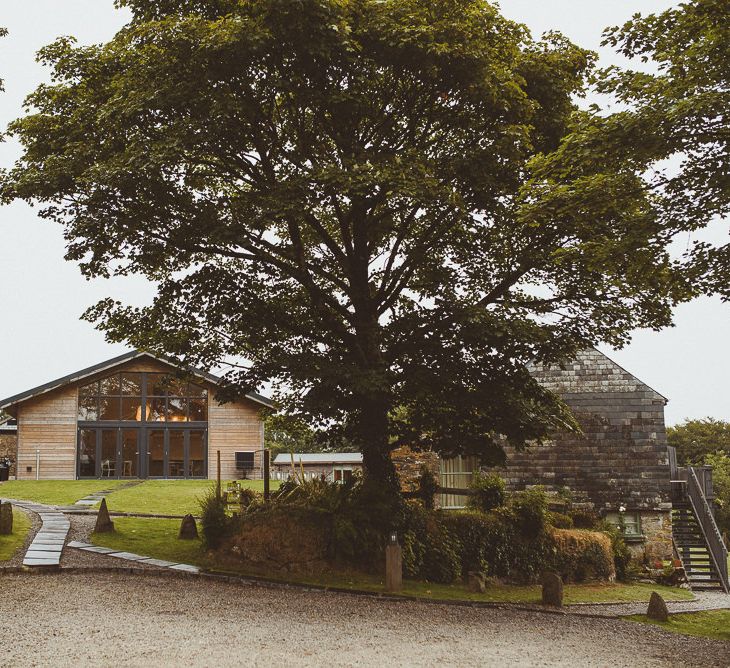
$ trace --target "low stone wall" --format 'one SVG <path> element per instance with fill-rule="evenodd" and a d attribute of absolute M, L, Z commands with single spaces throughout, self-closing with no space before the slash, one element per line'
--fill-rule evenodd
<path fill-rule="evenodd" d="M 641 529 L 644 541 L 626 542 L 635 560 L 639 561 L 647 561 L 671 559 L 673 555 L 671 515 L 671 511 L 641 511 L 640 516 Z"/>
<path fill-rule="evenodd" d="M 429 451 L 415 451 L 408 447 L 404 446 L 395 450 L 391 453 L 391 458 L 395 465 L 403 491 L 415 491 L 418 486 L 418 480 L 421 474 L 422 468 L 425 467 L 438 479 L 439 475 L 439 458 L 436 453 Z"/>

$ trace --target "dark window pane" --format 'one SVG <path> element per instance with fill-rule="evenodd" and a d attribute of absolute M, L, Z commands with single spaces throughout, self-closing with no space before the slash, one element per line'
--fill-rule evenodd
<path fill-rule="evenodd" d="M 96 430 L 82 429 L 79 432 L 79 473 L 80 477 L 96 477 Z"/>
<path fill-rule="evenodd" d="M 153 422 L 165 421 L 166 411 L 166 399 L 162 398 L 153 398 L 148 400 L 147 420 Z"/>
<path fill-rule="evenodd" d="M 139 397 L 142 393 L 142 373 L 124 372 L 121 375 L 121 395 L 128 396 Z"/>
<path fill-rule="evenodd" d="M 169 432 L 169 477 L 184 477 L 184 431 L 171 429 Z"/>
<path fill-rule="evenodd" d="M 188 400 L 184 398 L 174 397 L 170 397 L 168 400 L 168 411 L 167 420 L 173 422 L 183 422 L 187 421 L 187 406 Z"/>
<path fill-rule="evenodd" d="M 138 473 L 138 430 L 124 430 L 122 433 L 122 453 L 121 470 L 120 472 L 123 477 L 137 477 Z"/>
<path fill-rule="evenodd" d="M 205 434 L 201 431 L 190 431 L 189 444 L 189 468 L 188 475 L 192 477 L 205 477 L 205 472 L 204 468 L 205 462 Z"/>
<path fill-rule="evenodd" d="M 98 419 L 98 409 L 97 404 L 98 396 L 95 394 L 83 394 L 80 392 L 79 396 L 78 419 L 82 421 L 94 421 Z"/>
<path fill-rule="evenodd" d="M 189 419 L 192 421 L 207 421 L 207 399 L 193 398 L 189 400 Z"/>
<path fill-rule="evenodd" d="M 207 389 L 203 386 L 192 383 L 190 383 L 188 389 L 188 396 L 193 397 L 199 397 L 203 398 L 207 397 Z"/>
<path fill-rule="evenodd" d="M 81 387 L 80 386 L 79 393 L 80 396 L 95 396 L 99 394 L 99 383 L 100 382 L 96 381 L 92 383 Z"/>
<path fill-rule="evenodd" d="M 135 397 L 123 397 L 121 400 L 121 419 L 127 421 L 141 421 L 141 398 Z"/>
<path fill-rule="evenodd" d="M 148 395 L 155 396 L 167 396 L 171 378 L 170 378 L 169 374 L 155 373 L 147 373 L 147 381 L 148 385 L 147 390 Z"/>
<path fill-rule="evenodd" d="M 116 477 L 116 457 L 117 435 L 117 430 L 110 430 L 104 429 L 101 433 L 101 477 Z"/>
<path fill-rule="evenodd" d="M 181 379 L 171 375 L 168 379 L 167 388 L 167 393 L 172 396 L 187 396 L 188 388 L 188 384 L 187 380 Z"/>
<path fill-rule="evenodd" d="M 148 432 L 148 475 L 152 477 L 164 477 L 164 431 L 158 430 Z"/>
<path fill-rule="evenodd" d="M 101 396 L 99 404 L 99 420 L 106 421 L 112 420 L 116 421 L 120 420 L 120 397 L 113 397 Z"/>
<path fill-rule="evenodd" d="M 115 374 L 115 375 L 105 378 L 100 381 L 100 393 L 104 395 L 120 395 L 120 389 L 119 374 Z"/>

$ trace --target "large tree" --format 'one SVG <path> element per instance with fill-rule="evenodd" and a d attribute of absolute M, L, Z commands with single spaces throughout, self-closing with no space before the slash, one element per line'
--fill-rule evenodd
<path fill-rule="evenodd" d="M 64 225 L 69 254 L 87 277 L 139 273 L 155 283 L 154 304 L 140 309 L 105 300 L 87 313 L 113 340 L 172 355 L 186 364 L 211 367 L 228 363 L 226 399 L 268 380 L 287 410 L 361 448 L 369 479 L 394 484 L 389 452 L 398 442 L 429 446 L 447 454 L 472 453 L 498 461 L 500 434 L 518 445 L 574 423 L 560 400 L 533 382 L 527 363 L 565 360 L 579 348 L 603 341 L 620 345 L 633 327 L 667 325 L 674 295 L 665 243 L 641 177 L 611 159 L 564 184 L 562 163 L 550 160 L 578 117 L 573 100 L 582 90 L 593 56 L 554 33 L 538 41 L 483 0 L 119 0 L 133 12 L 133 20 L 108 43 L 80 48 L 66 37 L 43 49 L 39 58 L 53 68 L 53 82 L 30 95 L 28 116 L 10 125 L 26 152 L 4 179 L 3 196 L 41 203 L 41 214 Z"/>

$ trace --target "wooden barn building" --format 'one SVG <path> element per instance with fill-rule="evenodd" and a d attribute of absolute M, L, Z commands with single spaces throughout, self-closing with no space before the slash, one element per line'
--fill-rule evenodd
<path fill-rule="evenodd" d="M 253 468 L 260 461 L 264 435 L 261 411 L 273 408 L 273 402 L 253 392 L 239 401 L 220 404 L 213 397 L 221 379 L 200 369 L 185 373 L 168 361 L 145 352 L 133 351 L 0 401 L 0 410 L 10 414 L 17 424 L 16 456 L 16 475 L 18 479 L 147 478 L 213 478 L 216 474 L 216 452 L 220 450 L 222 476 L 227 479 L 240 477 L 241 462 Z"/>

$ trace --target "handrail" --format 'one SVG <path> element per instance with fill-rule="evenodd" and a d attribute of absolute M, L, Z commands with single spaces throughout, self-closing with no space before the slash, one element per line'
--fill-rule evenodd
<path fill-rule="evenodd" d="M 728 581 L 728 574 L 727 561 L 728 553 L 716 523 L 711 509 L 704 494 L 696 473 L 693 467 L 686 467 L 687 473 L 687 494 L 701 530 L 704 536 L 706 544 L 725 593 L 730 593 L 730 587 Z"/>

